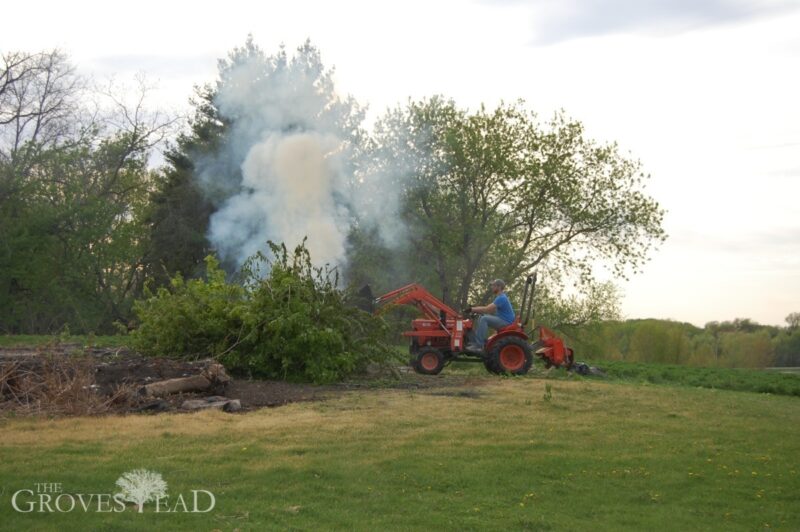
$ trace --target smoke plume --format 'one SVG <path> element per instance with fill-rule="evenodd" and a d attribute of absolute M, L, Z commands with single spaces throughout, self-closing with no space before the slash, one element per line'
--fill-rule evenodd
<path fill-rule="evenodd" d="M 364 112 L 351 98 L 341 98 L 334 91 L 330 73 L 323 68 L 317 50 L 306 42 L 290 60 L 282 49 L 276 56 L 266 56 L 250 40 L 244 48 L 235 50 L 227 61 L 222 63 L 214 102 L 223 120 L 230 124 L 222 145 L 212 155 L 198 158 L 197 164 L 201 183 L 217 208 L 210 221 L 209 239 L 221 257 L 240 264 L 257 250 L 264 250 L 267 239 L 284 243 L 291 248 L 305 238 L 313 261 L 317 264 L 342 264 L 345 256 L 347 235 L 353 220 L 362 215 L 365 223 L 379 223 L 373 195 L 381 186 L 378 179 L 366 183 L 356 176 L 357 158 L 365 136 L 360 126 Z"/>

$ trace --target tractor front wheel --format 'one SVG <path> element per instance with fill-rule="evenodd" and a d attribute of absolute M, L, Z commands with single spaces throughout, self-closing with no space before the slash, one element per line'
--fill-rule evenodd
<path fill-rule="evenodd" d="M 416 355 L 412 360 L 412 365 L 415 371 L 422 374 L 433 375 L 439 374 L 442 370 L 445 364 L 444 356 L 440 350 L 432 347 L 427 346 L 421 348 L 417 351 Z"/>
<path fill-rule="evenodd" d="M 486 363 L 487 369 L 492 368 L 498 373 L 518 375 L 526 374 L 532 366 L 533 358 L 529 344 L 522 338 L 512 336 L 498 340 L 492 347 L 488 355 L 488 359 Z"/>

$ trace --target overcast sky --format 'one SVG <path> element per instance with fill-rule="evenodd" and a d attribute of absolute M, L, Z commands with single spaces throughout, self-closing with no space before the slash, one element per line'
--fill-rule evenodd
<path fill-rule="evenodd" d="M 141 0 L 137 2 L 40 1 L 3 4 L 0 51 L 63 48 L 82 71 L 101 78 L 115 72 L 122 80 L 141 70 L 160 83 L 152 103 L 186 111 L 192 85 L 214 79 L 217 58 L 244 41 L 249 32 L 270 53 L 283 43 L 292 49 L 309 37 L 321 50 L 326 65 L 335 66 L 337 88 L 370 106 L 369 120 L 400 101 L 441 93 L 468 107 L 522 98 L 545 119 L 558 107 L 585 124 L 590 135 L 600 140 L 614 140 L 642 161 L 652 177 L 648 190 L 668 211 L 665 224 L 669 237 L 640 274 L 621 284 L 624 294 L 623 312 L 629 318 L 669 318 L 703 325 L 706 321 L 748 317 L 764 323 L 781 324 L 787 313 L 800 310 L 800 1 L 669 0 L 665 1 L 630 0 L 372 1 L 214 2 Z"/>

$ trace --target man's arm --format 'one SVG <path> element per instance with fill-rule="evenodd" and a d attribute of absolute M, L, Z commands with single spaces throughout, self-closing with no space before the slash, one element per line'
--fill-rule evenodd
<path fill-rule="evenodd" d="M 488 305 L 484 306 L 475 306 L 471 307 L 471 310 L 476 313 L 483 314 L 492 314 L 496 313 L 497 307 L 493 302 Z"/>

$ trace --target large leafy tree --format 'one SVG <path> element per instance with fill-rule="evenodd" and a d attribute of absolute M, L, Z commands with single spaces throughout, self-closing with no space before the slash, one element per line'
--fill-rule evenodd
<path fill-rule="evenodd" d="M 172 275 L 179 272 L 191 276 L 199 272 L 210 249 L 206 236 L 209 220 L 213 207 L 194 176 L 195 167 L 193 157 L 217 150 L 227 125 L 214 106 L 214 91 L 209 87 L 198 87 L 192 101 L 194 112 L 189 123 L 189 131 L 181 133 L 174 144 L 165 151 L 166 167 L 160 171 L 163 175 L 158 187 L 151 196 L 152 207 L 147 218 L 150 235 L 148 248 L 145 255 L 146 272 L 160 285 L 166 284 Z"/>
<path fill-rule="evenodd" d="M 0 121 L 0 330 L 7 332 L 51 332 L 67 325 L 74 331 L 111 331 L 114 320 L 126 321 L 131 303 L 143 280 L 142 259 L 147 233 L 142 221 L 153 176 L 147 169 L 147 155 L 164 134 L 172 120 L 146 110 L 143 101 L 148 88 L 142 83 L 136 101 L 125 101 L 115 96 L 115 91 L 102 90 L 89 94 L 85 81 L 75 73 L 64 53 L 56 51 L 37 54 L 11 53 L 3 57 Z M 102 97 L 102 106 L 90 108 L 83 102 Z"/>
<path fill-rule="evenodd" d="M 662 208 L 642 190 L 646 179 L 638 162 L 622 156 L 615 144 L 599 144 L 586 137 L 582 124 L 558 114 L 544 126 L 521 104 L 502 104 L 492 111 L 482 107 L 472 113 L 443 98 L 435 97 L 392 110 L 376 123 L 371 165 L 363 170 L 366 176 L 382 176 L 403 196 L 395 214 L 409 229 L 392 246 L 407 258 L 408 277 L 426 281 L 443 293 L 445 300 L 461 305 L 487 296 L 486 283 L 495 276 L 515 281 L 537 269 L 545 273 L 551 291 L 570 279 L 585 287 L 594 285 L 592 269 L 600 261 L 621 275 L 639 268 L 647 258 L 648 251 L 664 238 Z"/>

